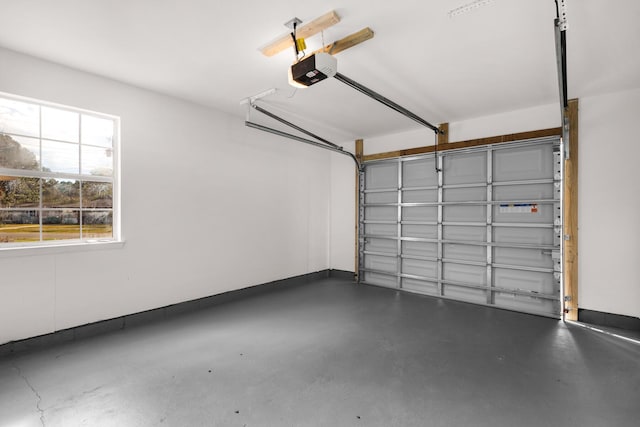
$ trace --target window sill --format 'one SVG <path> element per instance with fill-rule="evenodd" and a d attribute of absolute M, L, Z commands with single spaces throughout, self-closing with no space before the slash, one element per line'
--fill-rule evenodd
<path fill-rule="evenodd" d="M 52 254 L 95 251 L 95 250 L 118 249 L 123 248 L 125 244 L 124 240 L 118 241 L 104 241 L 86 242 L 58 243 L 49 245 L 35 246 L 17 246 L 0 248 L 0 258 L 23 256 L 43 255 Z"/>

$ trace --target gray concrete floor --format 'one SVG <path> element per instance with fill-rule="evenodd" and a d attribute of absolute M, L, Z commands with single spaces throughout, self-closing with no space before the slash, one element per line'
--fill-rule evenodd
<path fill-rule="evenodd" d="M 336 279 L 326 279 L 310 284 L 274 290 L 159 322 L 70 343 L 0 358 L 0 426 L 33 426 L 435 426 L 639 426 L 640 414 L 640 345 L 550 319 L 397 292 Z"/>

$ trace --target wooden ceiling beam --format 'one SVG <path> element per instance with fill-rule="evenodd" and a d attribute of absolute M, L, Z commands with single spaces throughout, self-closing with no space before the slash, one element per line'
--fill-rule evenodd
<path fill-rule="evenodd" d="M 340 22 L 340 16 L 333 10 L 297 28 L 296 35 L 299 38 L 307 38 L 316 34 Z M 270 57 L 294 45 L 290 33 L 287 34 L 259 49 L 264 55 Z"/>
<path fill-rule="evenodd" d="M 374 37 L 374 31 L 367 27 L 359 31 L 327 45 L 311 53 L 314 54 L 324 52 L 329 54 L 334 55 L 359 44 Z"/>

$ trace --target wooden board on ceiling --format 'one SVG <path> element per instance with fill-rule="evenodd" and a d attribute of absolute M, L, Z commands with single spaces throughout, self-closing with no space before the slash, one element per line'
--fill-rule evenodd
<path fill-rule="evenodd" d="M 324 52 L 334 55 L 359 44 L 365 41 L 371 39 L 374 35 L 374 31 L 367 27 L 359 31 L 327 45 L 311 53 L 314 54 Z"/>
<path fill-rule="evenodd" d="M 333 10 L 297 28 L 296 35 L 299 38 L 308 38 L 340 22 L 340 16 Z M 272 56 L 288 48 L 293 46 L 293 42 L 290 32 L 274 41 L 259 49 L 265 56 Z"/>

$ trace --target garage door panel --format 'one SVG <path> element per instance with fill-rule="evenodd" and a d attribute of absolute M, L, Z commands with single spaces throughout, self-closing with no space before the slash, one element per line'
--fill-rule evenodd
<path fill-rule="evenodd" d="M 557 295 L 560 289 L 555 285 L 554 278 L 552 273 L 544 273 L 529 271 L 522 271 L 497 268 L 494 269 L 495 287 L 509 289 L 518 290 L 526 292 L 535 292 L 547 295 Z"/>
<path fill-rule="evenodd" d="M 481 304 L 555 317 L 560 317 L 561 301 L 560 294 L 561 274 L 555 272 L 562 240 L 559 234 L 561 208 L 559 190 L 562 186 L 558 147 L 560 138 L 501 144 L 436 153 L 441 170 L 436 173 L 434 154 L 373 162 L 365 166 L 364 209 L 360 211 L 363 219 L 360 229 L 365 235 L 364 250 L 361 254 L 361 279 L 368 283 Z"/>
<path fill-rule="evenodd" d="M 402 236 L 407 237 L 422 238 L 437 239 L 438 235 L 438 231 L 437 226 L 433 225 L 422 225 L 402 224 Z"/>
<path fill-rule="evenodd" d="M 494 242 L 507 243 L 518 243 L 544 245 L 552 245 L 554 242 L 554 230 L 551 228 L 529 228 L 507 227 L 493 227 L 493 238 Z"/>
<path fill-rule="evenodd" d="M 467 261 L 478 262 L 485 262 L 487 254 L 486 255 L 487 250 L 486 246 L 477 246 L 458 244 L 443 244 L 443 258 L 447 260 Z"/>
<path fill-rule="evenodd" d="M 486 222 L 486 213 L 487 207 L 484 205 L 480 205 L 464 206 L 459 205 L 455 206 L 443 206 L 443 219 L 447 222 Z"/>
<path fill-rule="evenodd" d="M 510 294 L 508 293 L 494 292 L 494 302 L 497 306 L 513 310 L 539 314 L 544 315 L 560 311 L 560 305 L 559 301 Z"/>
<path fill-rule="evenodd" d="M 397 287 L 397 281 L 395 277 L 388 275 L 381 274 L 373 272 L 365 271 L 363 275 L 363 280 L 367 283 L 375 285 L 393 288 Z"/>
<path fill-rule="evenodd" d="M 493 200 L 497 201 L 528 200 L 553 199 L 554 195 L 554 188 L 552 183 L 546 184 L 533 184 L 519 185 L 499 186 L 495 186 L 493 190 Z"/>
<path fill-rule="evenodd" d="M 481 187 L 453 188 L 445 188 L 443 191 L 443 202 L 457 202 L 464 201 L 462 202 L 475 201 L 487 201 L 487 194 L 486 187 Z"/>
<path fill-rule="evenodd" d="M 443 236 L 444 240 L 470 241 L 477 242 L 486 242 L 486 237 L 487 233 L 485 225 L 481 227 L 477 226 L 458 226 L 448 225 L 443 228 Z"/>
<path fill-rule="evenodd" d="M 445 284 L 443 287 L 443 296 L 454 299 L 467 302 L 471 302 L 479 304 L 483 304 L 486 303 L 486 291 L 472 288 L 468 288 L 460 286 Z"/>
<path fill-rule="evenodd" d="M 453 185 L 486 182 L 487 170 L 486 152 L 480 152 L 476 153 L 465 153 L 449 154 L 444 156 L 443 161 L 444 185 Z"/>
<path fill-rule="evenodd" d="M 500 204 L 493 206 L 493 216 L 494 222 L 501 223 L 516 223 L 553 224 L 554 216 L 554 207 L 552 203 L 541 204 L 535 203 L 521 203 L 519 204 Z"/>
<path fill-rule="evenodd" d="M 402 195 L 402 199 L 403 203 L 433 203 L 438 201 L 438 190 L 412 190 L 410 191 L 403 191 Z"/>
<path fill-rule="evenodd" d="M 438 254 L 438 247 L 437 243 L 420 242 L 408 241 L 402 241 L 402 253 L 405 255 L 420 257 L 431 258 L 436 258 Z"/>
<path fill-rule="evenodd" d="M 388 272 L 393 273 L 397 272 L 397 257 L 393 257 L 374 255 L 367 255 L 365 258 L 365 268 L 379 271 L 384 272 Z"/>
<path fill-rule="evenodd" d="M 455 282 L 467 283 L 474 285 L 486 285 L 486 271 L 485 267 L 452 263 L 443 263 L 443 279 Z"/>
<path fill-rule="evenodd" d="M 403 174 L 402 176 L 404 188 L 437 186 L 438 182 L 438 177 L 435 170 L 434 158 L 432 156 L 421 159 L 413 160 L 404 162 L 403 167 Z"/>
<path fill-rule="evenodd" d="M 365 235 L 386 236 L 397 236 L 397 226 L 393 224 L 377 224 L 365 224 Z"/>
<path fill-rule="evenodd" d="M 403 278 L 401 282 L 401 287 L 406 290 L 423 294 L 430 295 L 438 295 L 438 286 L 437 282 L 419 280 L 415 279 Z"/>
<path fill-rule="evenodd" d="M 375 252 L 384 253 L 397 254 L 397 244 L 395 240 L 385 239 L 367 238 L 365 241 L 365 245 L 364 250 L 368 252 Z"/>
<path fill-rule="evenodd" d="M 386 206 L 382 207 L 375 206 L 377 207 L 365 207 L 365 216 L 367 220 L 380 221 L 397 221 L 397 208 L 392 206 L 390 207 Z"/>
<path fill-rule="evenodd" d="M 385 162 L 368 165 L 366 166 L 365 181 L 366 190 L 390 189 L 398 188 L 398 168 L 399 164 L 396 162 L 388 163 Z"/>
<path fill-rule="evenodd" d="M 493 155 L 494 168 L 493 175 L 494 182 L 501 182 L 544 179 L 553 179 L 554 175 L 553 154 L 553 147 L 550 143 L 543 145 L 534 145 L 530 147 L 525 147 L 511 148 L 496 150 Z"/>
<path fill-rule="evenodd" d="M 437 262 L 433 261 L 428 261 L 412 259 L 402 259 L 402 270 L 403 274 L 413 275 L 418 276 L 436 279 L 437 277 Z"/>
<path fill-rule="evenodd" d="M 402 221 L 427 221 L 432 222 L 437 220 L 437 207 L 429 206 L 419 206 L 417 207 L 414 206 L 410 207 L 402 207 Z"/>
<path fill-rule="evenodd" d="M 381 192 L 369 193 L 365 194 L 365 204 L 388 203 L 397 203 L 397 192 Z"/>
<path fill-rule="evenodd" d="M 513 266 L 522 266 L 529 267 L 553 269 L 554 265 L 551 252 L 550 250 L 512 248 L 496 247 L 494 250 L 494 262 L 497 264 L 501 264 Z"/>

